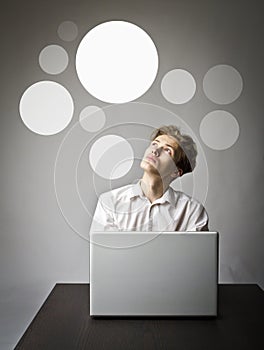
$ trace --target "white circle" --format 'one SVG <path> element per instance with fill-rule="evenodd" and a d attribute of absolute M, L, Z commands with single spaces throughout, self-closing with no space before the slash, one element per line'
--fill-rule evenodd
<path fill-rule="evenodd" d="M 237 140 L 239 136 L 239 125 L 236 119 L 233 115 L 228 112 L 221 110 L 216 110 L 207 114 L 203 119 L 200 125 L 200 135 L 204 143 L 209 147 L 215 150 L 224 150 L 230 148 Z"/>
<path fill-rule="evenodd" d="M 242 91 L 243 87 L 243 81 L 241 76 L 239 72 L 233 67 L 229 65 L 217 65 L 208 70 L 208 71 L 205 75 L 203 82 L 203 88 L 206 96 L 213 102 L 219 104 L 228 104 L 236 100 L 240 95 Z"/>
<path fill-rule="evenodd" d="M 69 92 L 61 85 L 52 81 L 40 81 L 30 86 L 23 94 L 20 100 L 19 109 L 22 120 L 29 129 L 34 132 L 41 135 L 53 135 L 65 129 L 72 119 L 74 108 L 73 100 Z"/>
<path fill-rule="evenodd" d="M 47 46 L 40 52 L 39 57 L 39 63 L 43 71 L 50 74 L 58 74 L 64 71 L 68 65 L 69 60 L 68 55 L 64 48 L 58 45 L 51 45 Z"/>
<path fill-rule="evenodd" d="M 170 102 L 174 104 L 182 104 L 188 102 L 194 96 L 196 89 L 196 84 L 195 80 L 191 74 L 187 71 L 182 69 L 175 69 L 168 72 L 163 78 L 161 84 L 161 91 L 165 99 Z"/>
<path fill-rule="evenodd" d="M 86 106 L 81 112 L 79 118 L 80 123 L 83 128 L 84 129 L 90 132 L 95 132 L 101 129 L 105 125 L 106 117 L 104 111 L 100 108 L 96 106 Z"/>
<path fill-rule="evenodd" d="M 70 21 L 65 21 L 61 23 L 58 28 L 58 36 L 63 40 L 68 42 L 71 41 L 75 40 L 78 34 L 78 30 L 77 26 L 74 22 Z"/>
<path fill-rule="evenodd" d="M 125 175 L 131 168 L 133 164 L 134 154 L 133 150 L 129 142 L 122 137 L 117 135 L 107 135 L 98 139 L 92 146 L 89 155 L 90 164 L 95 173 L 100 176 L 106 179 L 116 179 L 121 177 Z"/>
<path fill-rule="evenodd" d="M 122 21 L 109 21 L 101 24 L 95 27 L 86 34 L 79 45 L 76 56 L 76 69 L 79 80 L 87 91 L 93 96 L 102 101 L 109 103 L 125 103 L 136 99 L 143 95 L 151 86 L 156 77 L 158 69 L 158 55 L 157 50 L 152 40 L 146 32 L 134 24 Z"/>

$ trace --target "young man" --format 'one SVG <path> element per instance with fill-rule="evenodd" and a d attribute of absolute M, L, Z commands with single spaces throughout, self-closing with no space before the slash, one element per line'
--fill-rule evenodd
<path fill-rule="evenodd" d="M 197 201 L 179 191 L 175 191 L 169 186 L 172 181 L 189 172 L 192 172 L 196 164 L 196 160 L 197 152 L 195 143 L 190 136 L 182 135 L 177 127 L 173 126 L 164 126 L 154 131 L 152 137 L 152 141 L 146 150 L 140 165 L 144 172 L 141 180 L 136 185 L 128 185 L 102 194 L 99 198 L 95 212 L 91 229 L 93 231 L 153 231 L 157 232 L 170 231 L 204 231 L 208 230 L 208 216 L 203 206 Z"/>

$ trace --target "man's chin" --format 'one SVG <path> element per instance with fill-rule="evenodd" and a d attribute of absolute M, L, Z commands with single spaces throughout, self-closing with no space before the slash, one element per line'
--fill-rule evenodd
<path fill-rule="evenodd" d="M 141 162 L 140 167 L 143 169 L 148 168 L 150 167 L 155 168 L 153 163 L 150 161 L 146 159 L 143 159 Z"/>
<path fill-rule="evenodd" d="M 153 163 L 153 162 L 146 160 L 142 160 L 141 164 L 140 165 L 140 166 L 144 171 L 152 173 L 159 174 L 159 172 L 158 171 Z"/>

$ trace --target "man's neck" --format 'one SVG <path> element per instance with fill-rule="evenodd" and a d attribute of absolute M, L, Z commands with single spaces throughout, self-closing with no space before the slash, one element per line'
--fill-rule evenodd
<path fill-rule="evenodd" d="M 169 183 L 166 183 L 162 180 L 160 176 L 152 176 L 145 172 L 140 182 L 141 188 L 145 196 L 148 198 L 151 203 L 155 201 L 156 199 L 161 198 L 164 193 L 165 193 L 169 186 Z"/>

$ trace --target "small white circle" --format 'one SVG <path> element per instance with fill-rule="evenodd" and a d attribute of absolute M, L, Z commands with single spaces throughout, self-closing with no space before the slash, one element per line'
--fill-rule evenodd
<path fill-rule="evenodd" d="M 224 105 L 232 102 L 236 100 L 240 95 L 242 91 L 243 87 L 243 81 L 241 76 L 239 72 L 233 67 L 229 65 L 217 65 L 208 70 L 204 77 L 203 86 L 204 92 L 208 99 L 215 103 Z"/>
<path fill-rule="evenodd" d="M 69 60 L 68 55 L 64 48 L 58 45 L 50 45 L 48 46 L 47 46 L 40 52 L 39 57 L 39 63 L 43 71 L 44 71 L 49 74 L 58 74 L 62 72 L 67 68 Z"/>
<path fill-rule="evenodd" d="M 58 28 L 58 36 L 63 40 L 68 42 L 71 41 L 75 40 L 78 34 L 78 30 L 77 26 L 74 22 L 70 21 L 65 21 L 61 23 Z"/>
<path fill-rule="evenodd" d="M 95 141 L 90 150 L 89 157 L 90 164 L 95 173 L 100 176 L 106 179 L 111 179 L 111 180 L 119 178 L 125 175 L 131 168 L 133 164 L 134 158 L 134 153 L 132 148 L 129 142 L 122 137 L 117 135 L 107 135 L 102 137 Z"/>
<path fill-rule="evenodd" d="M 81 112 L 79 118 L 80 123 L 83 128 L 84 129 L 90 132 L 95 132 L 99 130 L 104 126 L 106 121 L 106 117 L 104 111 L 100 108 L 96 106 L 86 106 Z"/>
<path fill-rule="evenodd" d="M 52 81 L 40 81 L 30 86 L 23 94 L 20 100 L 19 109 L 22 120 L 29 129 L 34 132 L 41 135 L 53 135 L 65 129 L 72 119 L 74 108 L 73 100 L 69 92 L 61 85 Z"/>
<path fill-rule="evenodd" d="M 152 85 L 156 77 L 158 69 L 158 55 L 157 50 L 150 36 L 142 29 L 134 24 L 123 21 L 109 21 L 96 26 L 87 33 L 82 40 L 78 48 L 76 56 L 76 69 L 78 77 L 84 88 L 93 96 L 102 101 L 109 103 L 125 103 L 136 99 L 143 95 Z"/>
<path fill-rule="evenodd" d="M 162 80 L 161 85 L 161 91 L 165 99 L 170 102 L 174 104 L 182 104 L 187 102 L 192 99 L 195 93 L 196 89 L 196 84 L 195 80 L 191 74 L 187 71 L 182 69 L 174 69 L 165 74 Z"/>
<path fill-rule="evenodd" d="M 230 113 L 226 111 L 220 110 L 216 110 L 209 113 L 205 116 L 201 122 L 200 127 L 200 135 L 204 143 L 209 147 L 215 150 L 225 150 L 231 147 L 237 140 L 239 136 L 239 125 L 235 117 Z"/>

